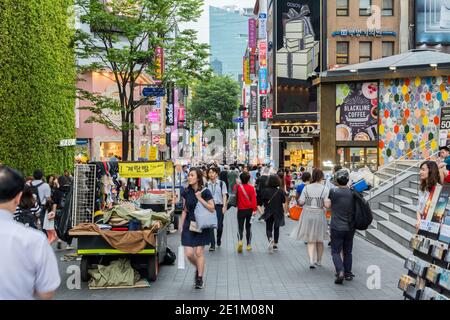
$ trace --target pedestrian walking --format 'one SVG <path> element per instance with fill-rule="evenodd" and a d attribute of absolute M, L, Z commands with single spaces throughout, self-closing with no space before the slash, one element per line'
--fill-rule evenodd
<path fill-rule="evenodd" d="M 218 167 L 213 167 L 209 169 L 208 175 L 209 179 L 207 186 L 212 195 L 215 205 L 215 209 L 218 221 L 217 232 L 217 242 L 214 230 L 215 229 L 211 229 L 211 245 L 209 251 L 215 251 L 216 243 L 219 248 L 221 245 L 221 241 L 223 230 L 223 223 L 225 214 L 227 210 L 227 194 L 228 194 L 225 182 L 218 179 L 219 171 Z"/>
<path fill-rule="evenodd" d="M 331 208 L 331 217 L 330 226 L 332 259 L 336 270 L 335 278 L 335 284 L 342 284 L 344 279 L 348 281 L 352 280 L 354 276 L 352 272 L 352 259 L 353 242 L 355 230 L 352 224 L 354 213 L 354 202 L 353 193 L 348 186 L 349 178 L 349 171 L 345 169 L 341 169 L 335 173 L 335 180 L 337 187 L 329 191 L 329 199 L 325 201 L 325 207 Z"/>
<path fill-rule="evenodd" d="M 287 218 L 289 216 L 289 212 L 288 208 L 289 204 L 289 194 L 287 190 L 285 172 L 281 169 L 280 168 L 277 172 L 277 174 L 280 180 L 280 187 L 281 191 L 285 194 L 285 198 L 286 200 L 283 206 L 284 213 Z"/>
<path fill-rule="evenodd" d="M 51 201 L 51 191 L 50 187 L 47 183 L 43 181 L 44 174 L 42 170 L 38 169 L 33 172 L 33 179 L 34 179 L 31 183 L 32 190 L 36 197 L 38 204 L 40 208 L 39 217 L 39 228 L 46 232 L 42 228 L 44 224 L 45 215 L 46 211 L 46 207 L 47 201 Z"/>
<path fill-rule="evenodd" d="M 198 168 L 192 168 L 189 173 L 188 182 L 189 186 L 183 193 L 183 210 L 181 218 L 181 223 L 182 227 L 181 232 L 181 242 L 184 247 L 185 255 L 192 265 L 196 266 L 195 281 L 195 289 L 201 289 L 204 287 L 204 283 L 203 279 L 205 266 L 204 247 L 211 243 L 211 234 L 209 229 L 205 229 L 200 232 L 190 230 L 196 230 L 195 217 L 195 209 L 198 202 L 199 202 L 213 214 L 215 211 L 215 207 L 212 195 L 208 189 L 204 187 L 202 170 Z"/>
<path fill-rule="evenodd" d="M 419 230 L 420 224 L 423 217 L 423 214 L 427 205 L 430 195 L 434 190 L 441 180 L 439 169 L 437 163 L 433 161 L 426 161 L 421 164 L 420 169 L 419 177 L 420 177 L 418 211 L 417 209 L 417 213 L 416 230 Z"/>
<path fill-rule="evenodd" d="M 317 168 L 313 170 L 312 177 L 312 183 L 304 187 L 299 200 L 299 204 L 303 206 L 303 209 L 297 227 L 291 235 L 293 238 L 307 242 L 307 251 L 311 270 L 317 266 L 321 266 L 322 257 L 324 248 L 323 241 L 328 240 L 327 227 L 327 223 L 325 213 L 325 202 L 328 198 L 329 194 L 329 190 L 324 184 L 324 172 Z"/>
<path fill-rule="evenodd" d="M 278 250 L 280 226 L 281 227 L 285 225 L 284 205 L 286 201 L 286 196 L 284 191 L 281 187 L 281 179 L 276 175 L 271 175 L 268 179 L 267 185 L 263 192 L 264 213 L 263 218 L 266 223 L 266 235 L 269 242 L 268 249 L 270 253 Z"/>
<path fill-rule="evenodd" d="M 251 220 L 253 215 L 256 214 L 257 206 L 256 193 L 255 188 L 251 185 L 249 183 L 251 177 L 248 172 L 243 172 L 240 176 L 241 184 L 235 185 L 235 189 L 237 198 L 237 204 L 238 212 L 237 210 L 238 230 L 238 239 L 237 252 L 242 254 L 243 248 L 243 237 L 244 225 L 245 223 L 246 235 L 247 251 L 252 251 L 251 242 L 252 235 L 251 232 Z"/>
<path fill-rule="evenodd" d="M 51 247 L 42 233 L 14 221 L 13 215 L 20 202 L 25 185 L 25 181 L 22 174 L 11 168 L 4 166 L 0 168 L 0 254 L 1 258 L 0 263 L 0 300 L 22 300 L 43 299 L 51 299 L 60 284 L 60 277 L 56 257 Z"/>
<path fill-rule="evenodd" d="M 20 202 L 14 214 L 14 220 L 18 222 L 23 223 L 25 226 L 37 229 L 37 224 L 38 216 L 40 212 L 40 208 L 30 186 L 25 185 L 25 187 L 21 197 Z"/>
<path fill-rule="evenodd" d="M 286 192 L 289 193 L 292 187 L 292 178 L 290 169 L 286 169 L 285 172 L 285 180 Z"/>
<path fill-rule="evenodd" d="M 230 194 L 233 190 L 236 183 L 236 181 L 238 177 L 238 172 L 236 171 L 236 167 L 235 165 L 231 165 L 230 167 L 230 171 L 228 173 L 228 179 L 229 187 L 228 191 Z"/>
<path fill-rule="evenodd" d="M 56 216 L 56 212 L 58 208 L 58 203 L 60 203 L 62 197 L 61 192 L 59 188 L 58 178 L 52 174 L 48 180 L 51 191 L 51 198 L 47 201 L 46 206 L 43 228 L 47 234 L 49 244 L 51 244 L 58 239 L 57 237 L 54 225 L 54 220 Z"/>
<path fill-rule="evenodd" d="M 227 188 L 227 192 L 229 190 L 228 175 L 229 170 L 229 166 L 228 165 L 224 165 L 224 167 L 222 171 L 220 171 L 219 178 L 221 181 L 225 182 Z"/>
<path fill-rule="evenodd" d="M 296 198 L 297 202 L 298 202 L 302 193 L 302 192 L 306 185 L 309 185 L 311 182 L 311 174 L 308 172 L 306 172 L 302 174 L 301 178 L 301 182 L 296 188 Z"/>

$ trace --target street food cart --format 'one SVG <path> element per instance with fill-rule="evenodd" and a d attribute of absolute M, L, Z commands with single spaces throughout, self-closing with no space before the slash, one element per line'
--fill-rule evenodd
<path fill-rule="evenodd" d="M 170 189 L 166 187 L 162 190 L 157 187 L 163 182 L 173 181 L 173 165 L 171 161 L 151 161 L 149 162 L 99 162 L 76 166 L 74 184 L 74 197 L 72 203 L 72 230 L 68 233 L 72 238 L 77 238 L 77 253 L 82 256 L 81 263 L 81 275 L 82 281 L 89 281 L 89 269 L 101 264 L 107 264 L 111 261 L 123 257 L 129 258 L 134 269 L 146 269 L 147 278 L 151 281 L 155 281 L 159 272 L 159 264 L 163 261 L 167 247 L 167 228 L 173 216 L 175 203 L 174 188 Z M 143 249 L 138 252 L 131 253 L 113 247 L 104 234 L 115 235 L 123 235 L 125 240 L 134 232 L 133 236 L 137 235 L 136 231 L 154 236 L 153 244 L 147 242 Z M 125 220 L 120 227 L 113 227 L 113 220 L 110 212 L 120 207 L 129 206 L 136 205 L 137 216 L 150 216 L 145 227 L 140 230 L 131 227 L 136 220 L 129 220 L 128 225 Z M 151 188 L 141 191 L 136 188 L 125 190 L 128 186 L 124 180 L 137 179 L 157 179 L 156 188 Z M 153 209 L 157 208 L 164 212 L 154 212 L 150 209 L 141 209 L 140 198 L 148 194 L 165 198 L 165 203 L 149 204 Z M 89 226 L 88 230 L 80 230 L 80 226 Z M 127 193 L 127 199 L 122 198 Z"/>

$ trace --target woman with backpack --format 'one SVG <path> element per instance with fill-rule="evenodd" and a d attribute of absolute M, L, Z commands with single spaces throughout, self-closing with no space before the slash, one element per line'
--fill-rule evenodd
<path fill-rule="evenodd" d="M 237 252 L 242 254 L 243 248 L 243 239 L 244 223 L 246 231 L 247 251 L 252 251 L 251 242 L 251 221 L 252 215 L 256 215 L 257 208 L 256 191 L 254 187 L 249 184 L 250 178 L 250 174 L 247 172 L 242 172 L 240 176 L 241 183 L 234 186 L 234 192 L 236 192 L 237 201 L 237 205 L 238 211 L 237 210 L 238 228 L 238 239 Z"/>
<path fill-rule="evenodd" d="M 325 212 L 325 203 L 329 195 L 329 190 L 324 184 L 324 174 L 322 170 L 316 168 L 313 171 L 311 184 L 305 186 L 300 196 L 299 203 L 303 208 L 302 213 L 297 228 L 292 235 L 295 239 L 307 242 L 307 251 L 310 265 L 310 269 L 314 269 L 318 266 L 321 266 L 321 262 L 324 249 L 323 241 L 328 240 L 327 228 L 327 224 Z"/>
<path fill-rule="evenodd" d="M 189 186 L 184 190 L 182 195 L 183 201 L 183 210 L 181 218 L 181 243 L 184 248 L 185 255 L 191 264 L 195 266 L 196 270 L 195 277 L 195 289 L 202 289 L 204 285 L 203 279 L 205 266 L 204 247 L 210 244 L 211 240 L 211 236 L 210 229 L 205 229 L 200 232 L 196 231 L 197 227 L 195 217 L 195 211 L 196 207 L 199 202 L 208 210 L 212 213 L 215 213 L 215 206 L 211 192 L 206 188 L 204 186 L 203 173 L 200 168 L 191 168 L 188 177 L 188 182 Z"/>
<path fill-rule="evenodd" d="M 269 253 L 273 253 L 274 251 L 278 251 L 279 232 L 279 228 L 285 225 L 284 205 L 286 201 L 286 195 L 284 191 L 281 187 L 282 182 L 277 175 L 271 175 L 268 179 L 267 184 L 263 192 L 264 213 L 263 218 L 266 223 L 266 233 L 269 243 L 268 247 Z"/>
<path fill-rule="evenodd" d="M 14 214 L 14 220 L 32 228 L 38 229 L 37 223 L 38 219 L 38 215 L 40 211 L 40 207 L 34 195 L 32 188 L 28 186 L 25 186 L 19 205 L 16 210 Z"/>

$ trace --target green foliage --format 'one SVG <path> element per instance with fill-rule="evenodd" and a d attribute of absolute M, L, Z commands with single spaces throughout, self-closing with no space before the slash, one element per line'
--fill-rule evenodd
<path fill-rule="evenodd" d="M 133 112 L 146 101 L 133 96 L 138 78 L 144 73 L 155 78 L 157 74 L 156 48 L 160 47 L 164 49 L 165 70 L 162 80 L 163 85 L 173 82 L 180 87 L 187 86 L 194 79 L 202 78 L 207 62 L 207 44 L 197 44 L 196 32 L 191 29 L 179 31 L 178 24 L 190 21 L 195 21 L 201 15 L 202 0 L 111 0 L 105 4 L 99 1 L 83 0 L 75 0 L 77 5 L 81 8 L 80 18 L 82 22 L 90 26 L 92 33 L 84 32 L 78 29 L 75 40 L 77 57 L 85 59 L 89 58 L 94 62 L 89 65 L 79 66 L 79 71 L 111 71 L 117 84 L 119 96 L 118 106 L 111 101 L 85 92 L 79 94 L 81 99 L 91 101 L 93 105 L 84 108 L 92 112 L 92 116 L 87 121 L 101 123 L 122 133 L 122 152 L 124 160 L 127 159 L 130 135 L 129 131 L 135 128 L 132 124 Z M 105 115 L 105 110 L 112 106 L 116 112 L 120 112 L 122 125 L 113 124 Z"/>
<path fill-rule="evenodd" d="M 68 13 L 73 0 L 1 0 L 0 6 L 0 162 L 14 167 L 29 175 L 35 168 L 42 168 L 46 174 L 61 173 L 67 168 L 72 169 L 74 161 L 74 147 L 62 148 L 58 147 L 60 139 L 75 139 L 75 117 L 74 113 L 76 72 L 73 50 L 70 45 L 73 40 L 74 31 L 68 22 Z"/>
<path fill-rule="evenodd" d="M 194 87 L 192 96 L 192 101 L 188 112 L 190 120 L 206 121 L 210 124 L 214 124 L 214 128 L 220 129 L 224 134 L 226 129 L 235 128 L 232 120 L 239 106 L 240 88 L 238 82 L 227 76 L 213 76 L 208 79 L 203 81 L 197 82 Z"/>

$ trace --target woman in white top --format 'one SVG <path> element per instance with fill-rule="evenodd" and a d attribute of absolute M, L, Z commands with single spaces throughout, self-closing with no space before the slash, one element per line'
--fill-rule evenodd
<path fill-rule="evenodd" d="M 293 237 L 298 240 L 307 241 L 307 252 L 309 257 L 310 269 L 315 269 L 316 266 L 321 266 L 321 262 L 324 249 L 323 241 L 328 240 L 327 228 L 327 224 L 324 205 L 326 200 L 328 200 L 329 190 L 324 184 L 324 175 L 322 170 L 318 169 L 314 169 L 312 175 L 312 183 L 304 187 L 299 200 L 299 204 L 303 206 L 303 210 L 297 227 L 291 235 Z"/>
<path fill-rule="evenodd" d="M 421 219 L 425 209 L 425 207 L 431 191 L 438 185 L 441 179 L 439 169 L 437 163 L 434 161 L 426 161 L 421 164 L 420 169 L 419 199 L 417 215 L 416 230 L 418 230 L 420 226 Z"/>

